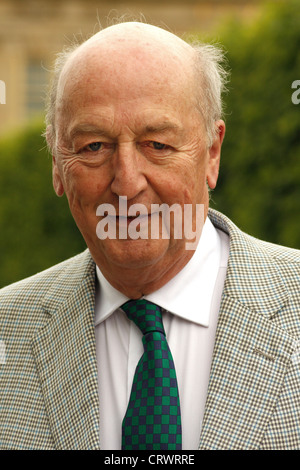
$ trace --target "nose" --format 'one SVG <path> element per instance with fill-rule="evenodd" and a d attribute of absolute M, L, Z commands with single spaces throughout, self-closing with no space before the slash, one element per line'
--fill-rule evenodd
<path fill-rule="evenodd" d="M 134 143 L 119 144 L 114 157 L 114 176 L 111 185 L 112 192 L 119 196 L 126 196 L 128 200 L 133 199 L 146 189 L 148 183 L 143 171 L 143 164 L 142 157 L 139 153 Z"/>

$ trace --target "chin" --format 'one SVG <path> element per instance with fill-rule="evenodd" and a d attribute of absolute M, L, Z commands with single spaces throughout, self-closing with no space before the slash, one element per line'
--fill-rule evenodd
<path fill-rule="evenodd" d="M 146 267 L 154 264 L 164 257 L 167 251 L 169 250 L 170 240 L 143 240 L 140 239 L 136 240 L 102 240 L 100 249 L 102 254 L 105 258 L 107 263 L 130 269 Z"/>

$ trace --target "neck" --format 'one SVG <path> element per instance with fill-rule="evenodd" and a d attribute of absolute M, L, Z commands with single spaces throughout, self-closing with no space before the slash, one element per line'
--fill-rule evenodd
<path fill-rule="evenodd" d="M 113 269 L 108 269 L 103 265 L 96 263 L 106 280 L 116 289 L 131 299 L 138 299 L 159 289 L 177 275 L 190 260 L 194 253 L 192 250 L 186 251 L 186 249 L 182 256 L 178 258 L 171 257 L 168 264 L 164 258 L 154 265 L 135 267 L 137 268 L 116 267 Z"/>

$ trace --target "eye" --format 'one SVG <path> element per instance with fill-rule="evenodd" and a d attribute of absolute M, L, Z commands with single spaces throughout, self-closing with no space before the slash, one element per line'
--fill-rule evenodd
<path fill-rule="evenodd" d="M 101 146 L 102 146 L 102 142 L 94 142 L 90 144 L 86 147 L 93 152 L 95 152 L 99 150 L 100 150 Z"/>
<path fill-rule="evenodd" d="M 157 150 L 163 150 L 167 148 L 168 147 L 164 144 L 156 141 L 152 141 L 151 143 L 154 149 Z"/>

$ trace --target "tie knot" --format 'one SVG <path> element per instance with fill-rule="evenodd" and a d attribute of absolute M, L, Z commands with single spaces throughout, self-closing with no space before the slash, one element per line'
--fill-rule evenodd
<path fill-rule="evenodd" d="M 127 315 L 129 319 L 133 321 L 138 327 L 142 331 L 143 335 L 150 332 L 157 331 L 162 332 L 165 336 L 165 333 L 162 321 L 162 314 L 161 309 L 159 306 L 144 299 L 139 299 L 137 300 L 131 300 L 122 305 L 121 309 L 122 308 Z"/>

